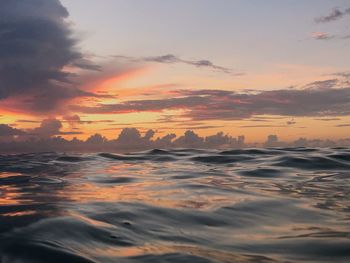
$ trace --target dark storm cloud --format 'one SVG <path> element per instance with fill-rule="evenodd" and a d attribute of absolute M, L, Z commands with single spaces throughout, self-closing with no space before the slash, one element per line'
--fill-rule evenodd
<path fill-rule="evenodd" d="M 244 74 L 239 72 L 234 72 L 232 69 L 220 66 L 219 66 L 208 60 L 186 60 L 172 54 L 166 54 L 168 55 L 155 56 L 140 58 L 136 58 L 125 56 L 115 56 L 118 58 L 126 59 L 131 61 L 138 62 L 142 61 L 143 62 L 153 62 L 157 63 L 170 64 L 181 63 L 193 66 L 200 68 L 207 68 L 229 74 L 239 76 Z"/>
<path fill-rule="evenodd" d="M 307 89 L 285 89 L 269 91 L 262 91 L 254 93 L 238 93 L 230 91 L 214 91 L 202 90 L 177 92 L 177 96 L 168 99 L 140 100 L 128 101 L 117 104 L 99 104 L 93 107 L 71 106 L 72 109 L 83 113 L 112 114 L 117 114 L 135 112 L 147 112 L 169 110 L 183 110 L 183 116 L 197 121 L 204 120 L 236 120 L 250 118 L 255 115 L 299 116 L 321 117 L 324 116 L 345 116 L 350 115 L 350 87 L 342 88 L 331 88 L 329 82 L 315 82 L 308 85 Z"/>
<path fill-rule="evenodd" d="M 329 13 L 329 14 L 315 18 L 315 22 L 319 23 L 323 23 L 335 21 L 341 18 L 346 15 L 349 15 L 350 13 L 350 8 L 345 9 L 333 8 Z"/>
<path fill-rule="evenodd" d="M 72 80 L 73 74 L 64 70 L 65 67 L 74 67 L 82 69 L 96 70 L 98 67 L 89 63 L 77 48 L 76 43 L 68 24 L 65 20 L 68 16 L 68 12 L 58 0 L 1 0 L 0 5 L 0 100 L 12 97 L 26 97 L 23 101 L 28 109 L 38 111 L 48 111 L 56 107 L 60 101 L 76 97 L 95 96 L 94 94 L 77 89 Z"/>

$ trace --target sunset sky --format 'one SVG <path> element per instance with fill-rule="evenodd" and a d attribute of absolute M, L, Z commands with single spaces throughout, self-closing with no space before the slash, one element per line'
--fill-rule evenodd
<path fill-rule="evenodd" d="M 16 1 L 1 0 L 0 5 L 0 123 L 23 131 L 39 129 L 43 121 L 56 119 L 62 123 L 61 135 L 69 139 L 75 136 L 84 139 L 93 134 L 100 133 L 109 138 L 115 138 L 123 127 L 134 127 L 144 131 L 154 128 L 160 136 L 170 132 L 178 134 L 190 129 L 203 136 L 221 131 L 234 136 L 245 135 L 247 141 L 264 141 L 269 134 L 277 134 L 282 140 L 293 140 L 301 137 L 327 139 L 349 138 L 350 121 L 350 4 L 348 0 L 311 1 L 279 0 L 231 0 L 39 0 Z"/>

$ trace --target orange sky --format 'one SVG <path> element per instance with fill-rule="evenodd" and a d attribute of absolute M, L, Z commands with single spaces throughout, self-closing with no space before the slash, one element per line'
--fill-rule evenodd
<path fill-rule="evenodd" d="M 159 19 L 150 15 L 153 11 L 147 2 L 140 0 L 137 5 L 131 1 L 122 5 L 117 1 L 108 1 L 100 7 L 97 1 L 68 1 L 62 0 L 42 5 L 36 10 L 28 9 L 25 4 L 16 7 L 4 5 L 5 10 L 9 15 L 0 36 L 1 43 L 6 43 L 0 56 L 0 124 L 27 131 L 39 128 L 43 120 L 59 120 L 53 125 L 62 132 L 55 133 L 68 138 L 78 137 L 84 139 L 96 133 L 100 133 L 111 139 L 116 138 L 122 128 L 129 127 L 137 128 L 143 132 L 149 129 L 156 130 L 158 135 L 173 133 L 179 135 L 190 129 L 203 136 L 214 134 L 220 131 L 233 136 L 245 135 L 247 141 L 263 142 L 269 134 L 277 134 L 281 139 L 289 141 L 304 137 L 311 139 L 339 139 L 348 137 L 350 129 L 350 84 L 348 32 L 348 18 L 343 1 L 311 3 L 305 2 L 291 5 L 285 2 L 271 3 L 256 2 L 254 11 L 245 1 L 228 1 L 219 5 L 211 1 L 204 0 L 199 4 L 184 5 L 181 1 L 168 2 L 157 6 L 157 15 L 164 15 L 164 25 L 159 23 Z M 340 15 L 332 17 L 335 2 Z M 179 11 L 184 19 L 178 19 Z M 188 10 L 183 15 L 179 10 Z"/>

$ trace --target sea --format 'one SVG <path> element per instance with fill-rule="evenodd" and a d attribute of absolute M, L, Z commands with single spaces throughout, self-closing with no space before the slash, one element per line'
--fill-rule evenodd
<path fill-rule="evenodd" d="M 333 148 L 286 148 L 215 150 L 185 149 L 164 150 L 156 149 L 149 151 L 122 154 L 102 153 L 57 153 L 53 152 L 10 155 L 0 155 L 0 263 L 104 263 L 121 262 L 125 263 L 190 262 L 196 263 L 223 262 L 350 262 L 350 148 Z"/>

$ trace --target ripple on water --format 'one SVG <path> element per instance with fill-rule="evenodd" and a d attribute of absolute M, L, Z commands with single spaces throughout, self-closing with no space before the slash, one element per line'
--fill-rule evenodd
<path fill-rule="evenodd" d="M 71 154 L 47 153 L 0 156 L 0 263 L 25 262 L 94 262 L 98 263 L 121 262 L 317 262 L 350 262 L 350 256 L 350 215 L 350 149 L 343 147 L 330 149 L 301 148 L 253 149 L 238 149 L 221 151 L 189 149 L 178 149 L 170 150 L 156 149 L 149 151 L 125 154 L 102 153 L 98 154 Z"/>

